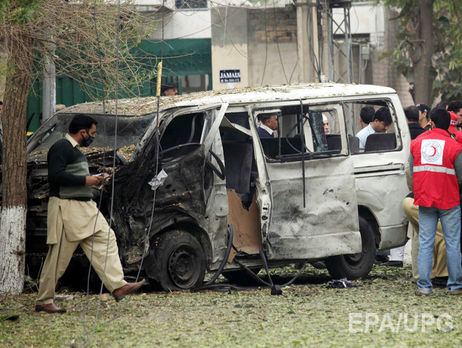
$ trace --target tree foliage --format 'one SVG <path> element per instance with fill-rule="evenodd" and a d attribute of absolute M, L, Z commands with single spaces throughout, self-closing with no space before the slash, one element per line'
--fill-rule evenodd
<path fill-rule="evenodd" d="M 462 27 L 459 22 L 462 14 L 462 1 L 456 0 L 384 0 L 384 3 L 392 9 L 396 9 L 400 16 L 395 19 L 399 21 L 398 37 L 399 43 L 394 50 L 388 53 L 394 63 L 404 75 L 410 83 L 415 84 L 419 75 L 427 74 L 426 79 L 431 91 L 431 95 L 428 101 L 418 99 L 415 101 L 431 103 L 436 97 L 440 96 L 445 100 L 462 99 L 462 48 L 460 44 L 462 37 Z M 431 47 L 431 65 L 428 71 L 423 71 L 416 66 L 422 57 L 422 49 Z M 432 13 L 428 21 L 422 20 L 422 8 L 425 3 L 430 4 Z M 422 30 L 426 27 L 432 29 L 432 39 L 426 41 L 422 36 Z"/>
<path fill-rule="evenodd" d="M 141 15 L 129 1 L 123 1 L 119 8 L 116 0 L 80 0 L 76 1 L 56 0 L 3 0 L 0 6 L 0 40 L 4 41 L 9 36 L 32 38 L 34 54 L 33 65 L 29 67 L 32 80 L 40 78 L 48 58 L 55 62 L 57 75 L 70 77 L 77 81 L 88 94 L 95 98 L 105 96 L 109 98 L 115 95 L 117 73 L 119 95 L 132 96 L 139 95 L 139 89 L 143 82 L 152 79 L 155 72 L 151 64 L 147 65 L 132 54 L 133 50 L 140 42 L 155 26 L 155 21 Z"/>

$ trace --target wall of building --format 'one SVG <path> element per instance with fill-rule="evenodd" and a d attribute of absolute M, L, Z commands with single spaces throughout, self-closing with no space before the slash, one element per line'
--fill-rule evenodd
<path fill-rule="evenodd" d="M 212 73 L 213 89 L 217 90 L 238 87 L 245 87 L 250 85 L 249 81 L 248 60 L 249 56 L 248 49 L 248 10 L 245 8 L 223 7 L 214 7 L 211 12 L 212 30 Z M 225 70 L 239 70 L 240 74 L 240 82 L 220 82 L 220 72 Z"/>
<path fill-rule="evenodd" d="M 297 31 L 296 10 L 294 6 L 282 8 L 258 9 L 250 9 L 248 16 L 248 25 L 249 59 L 248 63 L 249 67 L 249 85 L 254 86 L 280 84 L 299 83 L 299 70 L 297 56 Z"/>
<path fill-rule="evenodd" d="M 299 70 L 297 58 L 297 39 L 296 10 L 294 6 L 282 8 L 253 9 L 226 7 L 216 7 L 212 9 L 212 55 L 213 89 L 221 89 L 240 87 L 295 83 L 299 82 Z M 241 82 L 226 83 L 220 82 L 220 73 L 224 70 L 240 70 Z"/>
<path fill-rule="evenodd" d="M 210 39 L 212 35 L 211 26 L 211 10 L 206 8 L 207 9 L 181 10 L 176 10 L 172 12 L 156 13 L 156 24 L 157 26 L 155 32 L 150 36 L 149 40 L 162 40 L 162 16 L 164 20 L 163 30 L 164 40 L 173 39 L 190 39 L 205 38 Z"/>
<path fill-rule="evenodd" d="M 372 38 L 370 43 L 375 44 L 374 39 L 375 34 L 383 36 L 385 30 L 384 13 L 385 9 L 382 5 L 378 5 L 373 1 L 369 2 L 353 2 L 350 11 L 350 21 L 351 32 L 353 35 L 364 34 L 370 34 Z M 340 9 L 333 9 L 334 19 L 341 21 L 343 17 L 343 11 Z"/>

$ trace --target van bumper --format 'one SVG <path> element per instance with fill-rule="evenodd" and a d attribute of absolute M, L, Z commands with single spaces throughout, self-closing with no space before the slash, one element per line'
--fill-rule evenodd
<path fill-rule="evenodd" d="M 392 248 L 401 246 L 405 244 L 407 240 L 407 224 L 400 224 L 398 225 L 393 225 L 381 227 L 380 232 L 381 230 L 381 239 L 378 250 L 384 250 Z"/>

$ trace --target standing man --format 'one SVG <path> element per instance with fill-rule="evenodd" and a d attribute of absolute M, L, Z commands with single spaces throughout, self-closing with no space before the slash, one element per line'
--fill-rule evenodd
<path fill-rule="evenodd" d="M 456 295 L 462 294 L 462 274 L 460 244 L 460 232 L 461 220 L 459 190 L 458 182 L 462 182 L 462 145 L 453 140 L 448 132 L 451 119 L 448 110 L 436 108 L 431 111 L 432 130 L 426 132 L 411 142 L 410 170 L 413 181 L 415 200 L 414 204 L 419 206 L 419 237 L 420 247 L 418 255 L 418 266 L 419 278 L 417 282 L 418 288 L 416 295 L 430 295 L 432 291 L 432 284 L 430 278 L 432 267 L 432 255 L 438 218 L 441 220 L 447 253 L 447 264 L 449 276 L 447 286 L 451 294 Z"/>
<path fill-rule="evenodd" d="M 461 130 L 462 126 L 462 101 L 458 100 L 457 101 L 453 101 L 448 104 L 447 110 L 454 113 L 457 117 L 457 127 L 459 131 Z"/>
<path fill-rule="evenodd" d="M 419 115 L 419 123 L 422 128 L 426 130 L 430 129 L 431 127 L 431 122 L 429 122 L 428 115 L 430 110 L 429 106 L 423 103 L 420 103 L 416 105 Z"/>
<path fill-rule="evenodd" d="M 403 203 L 403 208 L 410 222 L 410 229 L 408 229 L 408 236 L 410 235 L 412 246 L 411 254 L 412 256 L 412 264 L 413 274 L 418 274 L 417 265 L 417 256 L 419 247 L 418 234 L 418 207 L 414 205 L 414 195 L 412 191 Z M 428 105 L 421 103 L 414 106 L 410 106 L 404 109 L 405 115 L 407 120 L 410 133 L 412 140 L 426 131 L 424 128 L 428 122 L 427 118 L 428 110 Z M 400 260 L 402 266 L 404 255 L 404 246 L 396 248 L 390 250 L 390 261 L 392 261 L 396 254 Z M 413 212 L 416 216 L 410 216 Z M 439 235 L 437 229 L 437 238 L 441 233 Z M 444 239 L 442 243 L 444 246 Z M 442 226 L 439 223 L 438 226 Z"/>
<path fill-rule="evenodd" d="M 420 126 L 419 121 L 420 112 L 418 108 L 412 105 L 403 110 L 406 116 L 407 122 L 411 135 L 411 139 L 417 138 L 420 134 L 425 133 L 425 129 Z M 404 251 L 404 245 L 396 248 L 390 249 L 390 256 L 389 261 L 385 263 L 385 266 L 399 267 L 403 267 Z M 412 234 L 414 236 L 413 241 L 413 246 L 417 245 L 414 240 L 418 238 L 417 232 Z M 411 198 L 413 203 L 415 201 Z"/>
<path fill-rule="evenodd" d="M 404 109 L 405 115 L 407 120 L 410 133 L 412 140 L 426 131 L 422 128 L 419 123 L 419 117 L 420 113 L 417 107 L 412 105 Z M 386 266 L 403 267 L 404 252 L 405 246 L 390 249 L 390 254 L 389 261 L 384 264 Z M 412 244 L 414 250 L 417 243 L 418 245 L 418 239 L 416 244 L 415 240 L 418 238 L 418 234 L 413 230 L 412 237 Z M 412 200 L 411 207 L 413 204 L 413 194 L 412 197 L 407 198 Z M 418 217 L 414 220 L 418 221 Z"/>
<path fill-rule="evenodd" d="M 421 125 L 421 121 L 420 116 L 421 118 L 422 113 L 417 107 L 413 106 L 410 106 L 404 109 L 404 110 L 406 118 L 408 123 L 408 127 L 410 132 L 411 138 L 411 140 L 415 139 L 416 137 L 425 132 L 425 130 Z M 426 122 L 426 114 L 425 117 L 425 124 Z"/>
<path fill-rule="evenodd" d="M 276 114 L 262 114 L 258 116 L 261 123 L 261 124 L 257 129 L 260 138 L 270 138 L 274 137 L 274 133 L 277 131 L 278 127 L 278 115 Z"/>
<path fill-rule="evenodd" d="M 54 300 L 56 283 L 64 273 L 76 248 L 80 245 L 100 278 L 118 302 L 129 293 L 134 291 L 143 285 L 144 280 L 134 283 L 125 282 L 121 263 L 119 258 L 115 235 L 98 209 L 96 204 L 92 199 L 92 187 L 101 184 L 105 179 L 103 175 L 90 175 L 87 160 L 79 148 L 89 146 L 95 137 L 97 121 L 86 115 L 78 114 L 72 120 L 69 126 L 69 132 L 64 138 L 57 141 L 50 149 L 48 153 L 48 180 L 50 186 L 47 223 L 47 242 L 49 249 L 41 274 L 39 291 L 35 311 L 44 311 L 48 313 L 64 313 L 65 310 L 55 305 Z"/>
<path fill-rule="evenodd" d="M 364 150 L 366 143 L 367 139 L 370 134 L 379 133 L 383 133 L 387 131 L 391 124 L 392 120 L 390 112 L 387 107 L 382 107 L 376 111 L 373 118 L 372 122 L 370 122 L 368 126 L 359 131 L 356 135 L 359 139 L 359 148 Z"/>

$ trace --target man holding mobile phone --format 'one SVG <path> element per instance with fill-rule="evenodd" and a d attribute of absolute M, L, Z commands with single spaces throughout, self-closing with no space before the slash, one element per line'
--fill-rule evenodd
<path fill-rule="evenodd" d="M 39 290 L 35 310 L 50 313 L 62 313 L 66 311 L 54 304 L 55 288 L 58 280 L 64 273 L 76 248 L 80 245 L 85 254 L 91 261 L 93 267 L 106 287 L 118 301 L 143 285 L 144 280 L 134 283 L 128 283 L 124 280 L 124 276 L 114 232 L 109 226 L 93 200 L 92 186 L 101 185 L 105 179 L 105 175 L 90 175 L 87 159 L 78 147 L 88 147 L 95 138 L 97 121 L 87 115 L 79 114 L 74 116 L 69 126 L 69 132 L 64 138 L 57 141 L 50 149 L 48 153 L 48 178 L 50 189 L 48 206 L 47 229 L 47 242 L 49 249 L 41 274 Z"/>

